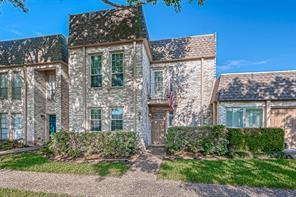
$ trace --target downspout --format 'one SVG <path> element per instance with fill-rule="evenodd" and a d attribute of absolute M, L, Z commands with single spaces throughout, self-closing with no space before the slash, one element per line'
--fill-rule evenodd
<path fill-rule="evenodd" d="M 86 84 L 86 79 L 87 81 L 86 76 L 86 49 L 87 48 L 83 47 L 83 68 L 84 66 L 83 70 L 84 74 L 83 72 L 84 76 L 84 92 L 83 96 L 84 108 L 84 122 L 83 127 L 84 125 L 84 131 L 86 131 L 87 123 L 87 113 L 86 106 L 87 108 L 86 99 L 86 92 L 87 94 L 86 87 L 87 89 Z"/>
<path fill-rule="evenodd" d="M 28 131 L 27 127 L 28 123 L 27 118 L 27 110 L 28 112 L 27 107 L 28 107 L 27 104 L 27 89 L 28 91 L 27 84 L 27 70 L 25 65 L 23 69 L 24 74 L 24 78 L 25 92 L 25 99 L 24 103 L 25 107 L 24 106 L 25 112 L 24 111 L 25 117 L 25 119 L 24 117 L 25 123 L 25 142 L 26 146 L 28 143 L 28 139 L 27 134 L 28 134 L 27 129 Z"/>
<path fill-rule="evenodd" d="M 201 99 L 200 101 L 201 113 L 203 110 L 203 68 L 204 58 L 202 58 L 201 61 L 201 72 L 200 74 L 202 75 L 200 76 L 201 78 L 200 94 Z M 201 117 L 202 119 L 200 123 L 201 125 L 203 122 L 203 117 Z"/>
<path fill-rule="evenodd" d="M 133 66 L 133 80 L 134 96 L 134 130 L 136 133 L 137 129 L 137 108 L 136 110 L 137 106 L 137 95 L 136 78 L 136 64 L 135 66 L 134 61 L 136 50 L 136 42 L 134 41 L 133 43 L 132 62 L 131 62 Z"/>

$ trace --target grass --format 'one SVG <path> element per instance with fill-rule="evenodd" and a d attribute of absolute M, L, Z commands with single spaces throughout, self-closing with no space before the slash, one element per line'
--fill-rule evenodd
<path fill-rule="evenodd" d="M 121 162 L 107 162 L 95 164 L 82 163 L 82 164 L 67 162 L 61 162 L 51 161 L 39 154 L 35 152 L 25 152 L 27 153 L 14 154 L 2 156 L 0 158 L 0 169 L 7 169 L 25 171 L 41 172 L 54 173 L 58 173 L 81 174 L 93 175 L 106 176 L 120 176 L 126 172 L 129 168 L 128 164 Z"/>
<path fill-rule="evenodd" d="M 165 161 L 162 163 L 159 174 L 159 178 L 166 179 L 178 180 L 196 183 L 217 184 L 224 184 L 246 186 L 258 187 L 277 188 L 296 189 L 296 160 L 275 159 L 273 160 L 259 160 L 253 159 L 251 160 L 187 160 Z"/>
<path fill-rule="evenodd" d="M 33 192 L 20 190 L 14 189 L 0 188 L 0 196 L 13 197 L 68 197 L 68 195 L 58 194 L 47 193 Z"/>

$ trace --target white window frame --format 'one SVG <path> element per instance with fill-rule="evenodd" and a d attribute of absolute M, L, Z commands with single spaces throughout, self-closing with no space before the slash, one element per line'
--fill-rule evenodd
<path fill-rule="evenodd" d="M 55 96 L 56 92 L 56 75 L 54 74 L 50 74 L 48 75 L 47 88 L 47 97 L 49 100 L 53 100 Z"/>
<path fill-rule="evenodd" d="M 89 55 L 90 57 L 89 61 L 90 61 L 89 71 L 90 75 L 90 87 L 93 88 L 102 88 L 103 84 L 103 73 L 102 75 L 103 69 L 102 71 L 103 67 L 102 62 L 103 58 L 102 54 L 93 54 Z M 92 58 L 94 57 L 100 57 L 100 63 L 101 69 L 101 73 L 97 74 L 92 74 Z M 99 86 L 92 86 L 92 77 L 95 76 L 100 76 L 101 78 L 101 85 Z"/>
<path fill-rule="evenodd" d="M 111 125 L 110 129 L 111 131 L 122 130 L 124 129 L 124 108 L 122 107 L 112 107 L 111 110 Z M 121 109 L 122 111 L 122 118 L 120 119 L 113 119 L 112 115 L 112 111 L 116 109 Z M 122 128 L 120 129 L 114 129 L 112 128 L 112 124 L 113 120 L 116 121 L 122 121 Z"/>
<path fill-rule="evenodd" d="M 260 128 L 264 126 L 264 109 L 261 107 L 227 107 L 226 110 L 226 120 L 225 125 L 228 126 L 227 123 L 228 123 L 227 120 L 227 115 L 228 111 L 233 111 L 233 109 L 242 110 L 243 114 L 242 121 L 242 127 L 233 127 L 233 126 L 230 128 Z M 261 123 L 259 127 L 249 127 L 249 121 L 247 115 L 247 111 L 250 110 L 260 110 L 261 112 Z"/>
<path fill-rule="evenodd" d="M 0 113 L 0 140 L 8 140 L 9 138 L 9 128 L 8 117 L 8 113 Z M 3 138 L 3 130 L 6 130 L 6 138 Z M 3 116 L 7 116 L 4 118 L 6 118 L 5 123 L 3 123 Z M 7 126 L 5 127 L 1 127 L 4 125 L 3 124 Z"/>
<path fill-rule="evenodd" d="M 90 127 L 90 131 L 96 132 L 97 131 L 102 131 L 102 109 L 100 108 L 90 108 L 89 114 L 89 118 L 90 122 L 89 121 Z M 99 110 L 100 112 L 100 117 L 97 119 L 93 119 L 92 116 L 92 110 Z M 98 121 L 100 125 L 100 129 L 98 130 L 94 130 L 92 126 L 92 122 L 94 121 Z"/>

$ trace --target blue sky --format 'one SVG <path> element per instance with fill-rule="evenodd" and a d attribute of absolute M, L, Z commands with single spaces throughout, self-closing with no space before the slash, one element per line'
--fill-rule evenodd
<path fill-rule="evenodd" d="M 154 40 L 175 37 L 181 37 L 200 34 L 217 33 L 217 73 L 255 71 L 260 71 L 296 69 L 296 14 L 295 10 L 296 4 L 295 0 L 216 0 L 206 0 L 205 5 L 200 8 L 195 4 L 184 3 L 181 12 L 176 13 L 173 8 L 168 8 L 160 3 L 156 6 L 148 5 L 144 7 L 146 20 L 151 39 Z M 9 5 L 2 5 L 0 8 L 0 40 L 6 40 L 60 33 L 68 36 L 68 15 L 110 8 L 102 3 L 98 0 L 27 0 L 27 6 L 30 11 L 26 14 L 15 8 Z"/>

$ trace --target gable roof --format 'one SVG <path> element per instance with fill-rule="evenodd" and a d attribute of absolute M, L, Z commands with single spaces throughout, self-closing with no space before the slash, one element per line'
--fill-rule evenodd
<path fill-rule="evenodd" d="M 182 38 L 169 39 L 154 41 L 150 41 L 151 47 L 152 57 L 153 61 L 168 61 L 182 59 L 200 58 L 215 57 L 216 55 L 216 38 L 215 34 L 210 34 L 208 35 L 204 35 L 194 36 Z"/>
<path fill-rule="evenodd" d="M 277 72 L 263 72 L 253 73 L 231 74 L 225 74 L 220 77 L 216 96 L 216 100 L 221 101 L 240 101 L 275 100 L 296 100 L 296 71 L 279 71 Z"/>
<path fill-rule="evenodd" d="M 142 7 L 128 7 L 121 9 L 116 9 L 93 12 L 75 15 L 70 16 L 70 18 L 69 47 L 93 44 L 111 42 L 119 41 L 123 41 L 146 38 L 148 39 L 148 34 L 145 21 L 143 12 Z"/>
<path fill-rule="evenodd" d="M 5 41 L 0 42 L 0 66 L 26 65 L 41 63 L 46 63 L 51 62 L 62 61 L 67 62 L 68 57 L 67 50 L 67 46 L 66 39 L 61 35 L 53 35 L 49 36 L 30 38 L 17 40 Z"/>

